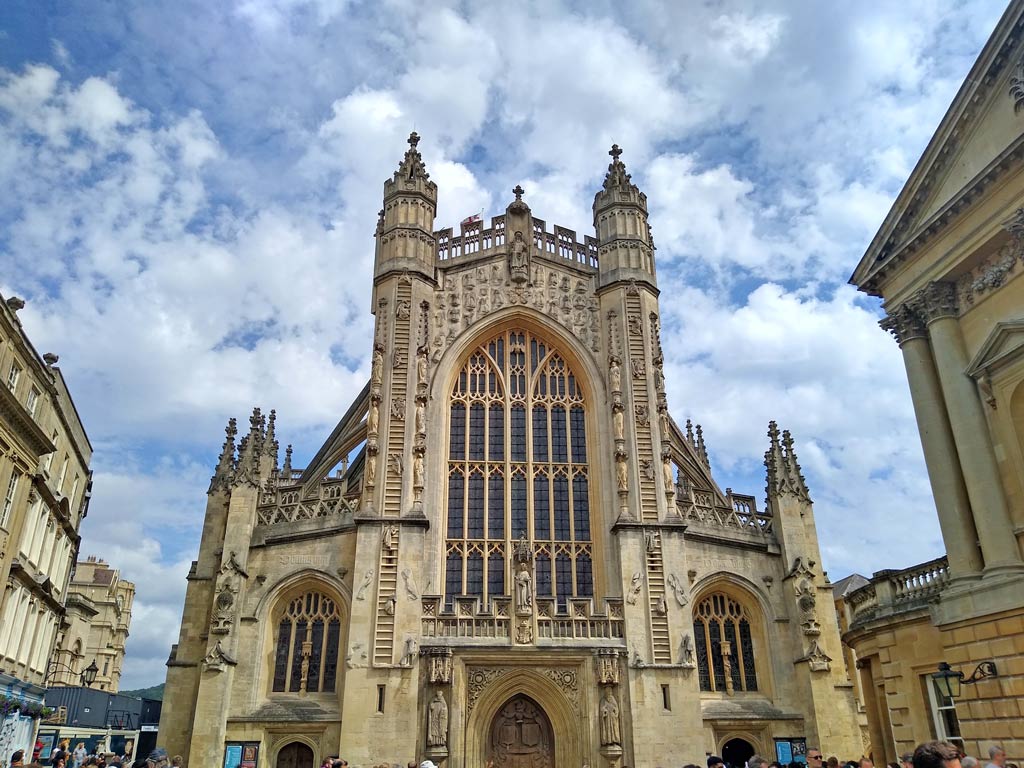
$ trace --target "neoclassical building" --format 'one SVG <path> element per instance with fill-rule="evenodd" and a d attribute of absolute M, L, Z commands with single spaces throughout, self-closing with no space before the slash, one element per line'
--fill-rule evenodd
<path fill-rule="evenodd" d="M 1024 475 L 1024 97 L 1024 95 L 1024 1 L 1011 1 L 852 277 L 859 289 L 884 299 L 884 324 L 901 346 L 946 557 L 900 570 L 884 570 L 844 596 L 848 628 L 843 636 L 856 654 L 876 761 L 892 759 L 933 734 L 960 742 L 968 754 L 984 756 L 991 745 L 1003 744 L 1011 761 L 1024 759 Z M 940 694 L 933 676 L 941 662 L 970 680 L 957 700 Z M 978 665 L 988 665 L 994 676 L 977 678 Z"/>
<path fill-rule="evenodd" d="M 863 751 L 828 582 L 822 570 L 812 505 L 789 434 L 770 425 L 766 442 L 767 504 L 720 487 L 712 476 L 701 429 L 672 419 L 666 399 L 655 262 L 645 196 L 629 178 L 617 147 L 593 206 L 595 235 L 583 237 L 535 217 L 518 186 L 503 215 L 435 231 L 437 187 L 428 176 L 413 134 L 397 172 L 387 181 L 377 227 L 372 306 L 376 319 L 370 379 L 306 468 L 292 467 L 290 446 L 279 463 L 276 414 L 255 410 L 239 442 L 233 419 L 210 488 L 202 542 L 190 573 L 180 636 L 170 655 L 159 739 L 191 765 L 316 766 L 324 755 L 341 754 L 356 766 L 430 758 L 449 766 L 653 765 L 723 753 L 736 764 L 752 754 L 799 753 L 808 743 L 848 757 Z"/>

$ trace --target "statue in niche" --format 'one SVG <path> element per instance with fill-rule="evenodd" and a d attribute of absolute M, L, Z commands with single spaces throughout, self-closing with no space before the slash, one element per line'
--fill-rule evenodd
<path fill-rule="evenodd" d="M 661 393 L 665 392 L 665 378 L 663 372 L 663 364 L 660 358 L 659 358 L 654 361 L 654 375 L 656 392 Z"/>
<path fill-rule="evenodd" d="M 626 454 L 622 451 L 617 451 L 615 455 L 616 465 L 616 475 L 617 485 L 619 492 L 623 493 L 628 491 L 628 473 L 626 463 Z"/>
<path fill-rule="evenodd" d="M 401 455 L 397 453 L 391 453 L 388 458 L 389 460 L 389 467 L 394 474 L 401 476 L 403 472 L 404 468 L 403 460 Z"/>
<path fill-rule="evenodd" d="M 663 481 L 665 488 L 666 494 L 673 494 L 675 486 L 673 464 L 670 450 L 666 447 L 663 451 L 662 457 L 663 477 Z"/>
<path fill-rule="evenodd" d="M 635 378 L 643 378 L 646 373 L 646 368 L 644 360 L 641 358 L 633 358 L 630 360 L 632 375 Z"/>
<path fill-rule="evenodd" d="M 532 591 L 532 577 L 529 571 L 529 567 L 527 563 L 523 562 L 520 564 L 515 577 L 516 601 L 516 605 L 517 613 L 521 615 L 531 615 L 533 598 Z"/>
<path fill-rule="evenodd" d="M 615 441 L 620 442 L 624 440 L 624 420 L 623 407 L 621 402 L 617 402 L 612 405 L 613 415 L 613 430 Z"/>
<path fill-rule="evenodd" d="M 814 583 L 809 579 L 802 577 L 795 589 L 798 607 L 801 612 L 801 625 L 805 634 L 811 635 L 820 633 L 820 627 L 815 615 L 816 599 Z"/>
<path fill-rule="evenodd" d="M 670 430 L 667 403 L 660 402 L 658 408 L 659 431 L 664 442 L 670 440 Z"/>
<path fill-rule="evenodd" d="M 356 600 L 365 600 L 365 594 L 373 579 L 374 571 L 371 569 L 366 572 L 356 595 Z"/>
<path fill-rule="evenodd" d="M 644 478 L 649 481 L 654 481 L 655 473 L 653 463 L 650 459 L 643 459 L 640 463 L 641 472 Z"/>
<path fill-rule="evenodd" d="M 364 461 L 364 482 L 367 488 L 371 488 L 375 486 L 376 464 L 376 452 L 375 447 L 372 451 L 368 449 Z"/>
<path fill-rule="evenodd" d="M 529 619 L 524 618 L 517 624 L 516 635 L 516 642 L 520 644 L 527 644 L 532 642 L 532 625 Z"/>
<path fill-rule="evenodd" d="M 654 613 L 659 616 L 665 616 L 667 613 L 667 602 L 664 594 L 657 599 L 654 608 Z"/>
<path fill-rule="evenodd" d="M 384 550 L 389 551 L 393 550 L 395 547 L 395 540 L 398 534 L 398 530 L 397 526 L 392 525 L 388 525 L 383 527 L 382 536 L 382 546 Z"/>
<path fill-rule="evenodd" d="M 394 595 L 390 595 L 386 600 L 383 609 L 385 614 L 389 616 L 394 616 L 396 609 L 396 599 Z"/>
<path fill-rule="evenodd" d="M 619 745 L 621 742 L 619 716 L 619 707 L 609 686 L 605 691 L 600 708 L 600 733 L 602 746 Z"/>
<path fill-rule="evenodd" d="M 422 451 L 418 451 L 414 454 L 413 463 L 413 486 L 417 489 L 422 489 L 424 486 L 425 473 L 424 466 L 424 457 Z"/>
<path fill-rule="evenodd" d="M 409 300 L 403 299 L 399 299 L 396 303 L 396 315 L 398 319 L 404 320 L 409 319 L 411 312 L 411 304 Z"/>
<path fill-rule="evenodd" d="M 658 535 L 657 531 L 650 529 L 644 529 L 645 547 L 647 553 L 652 553 L 656 551 L 658 547 Z"/>
<path fill-rule="evenodd" d="M 518 284 L 526 283 L 529 278 L 529 248 L 525 240 L 521 231 L 515 231 L 509 250 L 509 274 L 512 282 Z"/>
<path fill-rule="evenodd" d="M 415 428 L 415 432 L 417 436 L 425 436 L 426 432 L 425 421 L 425 412 L 426 404 L 421 400 L 417 400 L 415 411 L 415 418 L 414 422 Z"/>
<path fill-rule="evenodd" d="M 695 667 L 694 648 L 694 644 L 691 634 L 685 633 L 682 639 L 680 648 L 681 658 L 681 664 L 685 667 Z"/>
<path fill-rule="evenodd" d="M 383 370 L 383 345 L 378 343 L 374 345 L 371 364 L 371 391 L 375 393 L 379 394 L 382 382 Z"/>
<path fill-rule="evenodd" d="M 627 315 L 628 332 L 632 335 L 642 335 L 642 328 L 640 316 L 632 314 Z"/>
<path fill-rule="evenodd" d="M 445 747 L 447 743 L 447 734 L 449 714 L 447 704 L 441 691 L 436 691 L 434 696 L 429 705 L 428 712 L 428 724 L 427 747 Z"/>
<path fill-rule="evenodd" d="M 369 435 L 377 435 L 379 428 L 379 396 L 371 396 L 367 419 L 367 431 Z"/>
<path fill-rule="evenodd" d="M 397 370 L 403 367 L 405 362 L 405 354 L 403 350 L 397 349 L 394 354 L 392 364 L 393 369 Z"/>
<path fill-rule="evenodd" d="M 609 358 L 609 381 L 611 392 L 621 392 L 621 360 L 616 356 L 612 354 Z"/>
<path fill-rule="evenodd" d="M 409 600 L 418 600 L 418 593 L 413 575 L 410 570 L 407 568 L 402 570 L 402 576 L 406 592 Z"/>

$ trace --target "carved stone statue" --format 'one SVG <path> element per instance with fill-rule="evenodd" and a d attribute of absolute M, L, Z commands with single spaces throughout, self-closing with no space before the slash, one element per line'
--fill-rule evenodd
<path fill-rule="evenodd" d="M 618 705 L 610 688 L 606 688 L 600 707 L 600 734 L 602 746 L 613 745 L 619 745 L 621 742 Z"/>
<path fill-rule="evenodd" d="M 407 637 L 405 641 L 404 652 L 400 664 L 403 667 L 407 668 L 412 666 L 418 653 L 418 645 L 416 640 L 412 637 Z"/>
<path fill-rule="evenodd" d="M 402 576 L 406 592 L 409 600 L 418 600 L 418 593 L 413 575 L 410 570 L 407 568 L 402 570 Z"/>
<path fill-rule="evenodd" d="M 425 393 L 427 389 L 427 381 L 428 355 L 426 346 L 419 346 L 416 353 L 417 359 L 416 365 L 417 377 L 417 393 Z"/>
<path fill-rule="evenodd" d="M 375 480 L 377 464 L 377 458 L 376 451 L 372 451 L 368 450 L 365 457 L 364 464 L 364 483 L 368 488 L 372 488 L 375 484 Z"/>
<path fill-rule="evenodd" d="M 647 481 L 653 481 L 655 477 L 655 472 L 653 462 L 649 459 L 644 458 L 640 463 L 640 469 L 643 476 Z"/>
<path fill-rule="evenodd" d="M 617 452 L 615 457 L 616 461 L 616 476 L 618 491 L 623 492 L 628 491 L 628 473 L 626 463 L 626 454 L 623 452 Z"/>
<path fill-rule="evenodd" d="M 685 633 L 680 644 L 681 660 L 681 664 L 687 667 L 691 667 L 695 666 L 694 651 L 694 645 L 692 637 L 689 633 Z"/>
<path fill-rule="evenodd" d="M 640 358 L 633 358 L 630 360 L 632 375 L 635 378 L 643 378 L 646 373 L 646 368 L 644 360 Z"/>
<path fill-rule="evenodd" d="M 382 546 L 384 550 L 389 551 L 395 548 L 395 540 L 398 534 L 398 527 L 393 525 L 384 526 L 382 533 Z"/>
<path fill-rule="evenodd" d="M 427 747 L 445 747 L 447 743 L 448 717 L 448 706 L 441 691 L 436 691 L 434 696 L 429 705 L 428 712 L 428 724 Z"/>
<path fill-rule="evenodd" d="M 516 610 L 518 614 L 525 615 L 531 615 L 533 598 L 532 591 L 532 578 L 527 563 L 521 563 L 515 577 Z"/>
<path fill-rule="evenodd" d="M 659 616 L 663 616 L 667 614 L 667 602 L 665 596 L 661 595 L 657 600 L 654 607 L 654 613 Z"/>
<path fill-rule="evenodd" d="M 425 474 L 424 467 L 424 458 L 422 452 L 416 452 L 413 461 L 413 485 L 415 489 L 420 490 L 424 487 L 424 478 Z"/>
<path fill-rule="evenodd" d="M 520 644 L 527 644 L 532 642 L 532 624 L 529 619 L 524 618 L 518 622 L 516 630 L 516 642 Z"/>
<path fill-rule="evenodd" d="M 621 392 L 621 363 L 618 357 L 613 355 L 609 357 L 609 381 L 611 392 Z"/>
<path fill-rule="evenodd" d="M 409 301 L 404 299 L 401 299 L 396 302 L 396 317 L 399 319 L 409 319 L 411 312 L 411 305 Z"/>
<path fill-rule="evenodd" d="M 377 435 L 379 428 L 379 397 L 373 396 L 370 400 L 367 419 L 367 431 L 369 435 Z"/>
<path fill-rule="evenodd" d="M 396 599 L 393 594 L 386 599 L 383 610 L 386 615 L 391 616 L 395 616 L 396 604 Z"/>
<path fill-rule="evenodd" d="M 634 410 L 635 418 L 638 425 L 639 426 L 647 427 L 649 423 L 649 407 L 645 404 L 634 404 Z"/>
<path fill-rule="evenodd" d="M 629 604 L 636 604 L 642 587 L 642 575 L 640 571 L 636 571 L 632 575 L 629 592 L 626 599 Z"/>
<path fill-rule="evenodd" d="M 364 600 L 366 591 L 373 580 L 374 572 L 372 569 L 366 572 L 358 590 L 356 596 L 356 600 Z"/>
<path fill-rule="evenodd" d="M 426 436 L 425 413 L 426 406 L 425 402 L 418 400 L 416 404 L 415 415 L 415 428 L 416 436 Z"/>
<path fill-rule="evenodd" d="M 617 441 L 624 441 L 624 420 L 623 407 L 621 402 L 613 405 L 613 425 L 614 439 Z"/>
<path fill-rule="evenodd" d="M 510 278 L 513 283 L 521 284 L 527 282 L 529 278 L 529 247 L 525 241 L 521 231 L 516 231 L 513 238 L 509 251 L 509 272 Z"/>
<path fill-rule="evenodd" d="M 372 355 L 371 370 L 371 391 L 379 394 L 382 382 L 383 368 L 383 345 L 375 343 Z"/>
<path fill-rule="evenodd" d="M 633 314 L 629 314 L 627 318 L 628 331 L 632 335 L 642 335 L 642 328 L 640 316 Z"/>
<path fill-rule="evenodd" d="M 397 453 L 391 453 L 388 457 L 389 467 L 394 474 L 401 476 L 404 469 L 404 463 L 401 455 Z"/>
<path fill-rule="evenodd" d="M 811 579 L 801 578 L 795 589 L 797 600 L 797 605 L 801 613 L 801 626 L 805 634 L 810 635 L 820 634 L 820 626 L 815 616 L 816 600 L 815 587 Z"/>
<path fill-rule="evenodd" d="M 391 415 L 393 419 L 400 420 L 405 418 L 406 403 L 405 398 L 399 397 L 393 397 L 391 403 Z"/>
<path fill-rule="evenodd" d="M 675 488 L 675 482 L 673 464 L 670 451 L 666 450 L 663 454 L 662 459 L 663 481 L 666 494 L 673 495 Z"/>
<path fill-rule="evenodd" d="M 689 599 L 684 585 L 677 575 L 671 572 L 667 579 L 667 583 L 680 607 L 685 606 Z"/>

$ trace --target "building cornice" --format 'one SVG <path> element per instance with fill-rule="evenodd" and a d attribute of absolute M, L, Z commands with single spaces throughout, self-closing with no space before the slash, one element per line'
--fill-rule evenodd
<path fill-rule="evenodd" d="M 16 434 L 34 455 L 36 465 L 41 456 L 54 452 L 55 447 L 47 436 L 24 406 L 6 386 L 0 386 L 0 417 Z"/>
<path fill-rule="evenodd" d="M 65 609 L 63 605 L 53 594 L 53 583 L 47 575 L 40 581 L 31 575 L 18 558 L 11 562 L 10 578 L 19 582 L 34 596 L 42 601 L 61 619 L 65 614 Z"/>

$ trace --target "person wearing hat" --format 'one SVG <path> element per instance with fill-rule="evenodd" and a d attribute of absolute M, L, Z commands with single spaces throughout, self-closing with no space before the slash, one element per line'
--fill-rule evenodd
<path fill-rule="evenodd" d="M 707 759 L 707 768 L 716 768 L 716 766 L 725 766 L 724 761 L 721 757 L 714 755 L 710 755 Z"/>
<path fill-rule="evenodd" d="M 149 755 L 147 758 L 147 763 L 150 768 L 167 768 L 169 760 L 168 755 L 165 749 L 161 747 L 156 747 Z"/>

